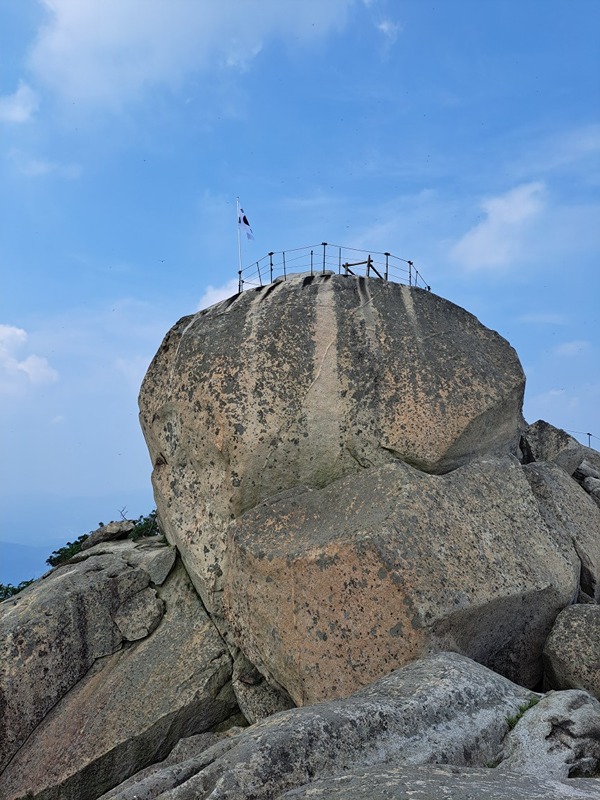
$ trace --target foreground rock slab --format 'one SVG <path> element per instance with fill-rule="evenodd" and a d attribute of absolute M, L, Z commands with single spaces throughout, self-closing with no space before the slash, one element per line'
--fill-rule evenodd
<path fill-rule="evenodd" d="M 592 776 L 598 774 L 600 763 L 600 702 L 586 692 L 577 690 L 550 692 L 541 698 L 537 704 L 522 716 L 508 736 L 504 748 L 504 759 L 498 770 L 507 770 L 547 778 L 565 779 L 571 776 Z M 600 792 L 600 779 L 597 786 Z"/>
<path fill-rule="evenodd" d="M 542 677 L 542 646 L 558 613 L 577 598 L 581 562 L 571 540 L 578 529 L 576 515 L 567 528 L 569 507 L 563 508 L 562 528 L 550 530 L 521 465 L 512 457 L 481 459 L 443 476 L 430 476 L 400 462 L 348 477 L 319 491 L 290 492 L 263 503 L 237 520 L 230 528 L 224 605 L 234 639 L 250 660 L 277 685 L 284 687 L 297 705 L 348 695 L 392 670 L 435 650 L 456 650 L 523 685 L 535 687 Z M 597 515 L 598 511 L 570 477 L 555 468 Z"/>
<path fill-rule="evenodd" d="M 393 761 L 408 764 L 443 762 L 461 765 L 481 765 L 500 760 L 503 739 L 509 728 L 508 720 L 535 696 L 482 666 L 454 653 L 442 653 L 410 664 L 349 698 L 281 712 L 241 733 L 206 750 L 194 759 L 180 762 L 175 773 L 173 764 L 167 768 L 177 776 L 178 785 L 154 795 L 149 784 L 136 786 L 129 782 L 122 795 L 118 788 L 104 800 L 133 800 L 136 788 L 149 790 L 138 798 L 169 800 L 256 800 L 281 797 L 289 790 L 336 773 Z M 155 774 L 152 781 L 155 787 L 160 776 Z"/>
<path fill-rule="evenodd" d="M 53 600 L 40 607 L 41 619 L 29 619 L 31 647 L 26 643 L 27 630 L 21 630 L 23 661 L 12 668 L 27 673 L 27 652 L 36 662 L 43 644 L 48 654 L 70 642 L 42 640 L 46 609 L 55 610 L 59 619 L 70 620 L 66 612 L 59 613 L 60 603 L 69 608 L 68 586 L 77 585 L 75 599 L 80 610 L 96 605 L 95 615 L 88 619 L 103 621 L 87 632 L 87 638 L 73 638 L 72 646 L 78 645 L 89 656 L 75 675 L 67 671 L 70 682 L 20 745 L 0 777 L 3 800 L 25 797 L 29 791 L 40 800 L 92 800 L 146 765 L 166 756 L 181 737 L 213 729 L 237 709 L 230 682 L 232 665 L 228 651 L 202 607 L 182 565 L 178 564 L 160 586 L 155 585 L 148 598 L 149 572 L 129 568 L 137 578 L 138 597 L 147 597 L 150 605 L 130 603 L 133 577 L 122 572 L 118 555 L 101 554 L 104 544 L 86 551 L 86 561 L 56 571 L 41 589 L 46 601 L 54 584 Z M 107 545 L 135 564 L 140 548 L 128 548 L 126 542 Z M 58 685 L 66 668 L 60 660 L 56 674 L 47 673 L 49 687 Z M 121 596 L 122 603 L 108 601 L 117 596 L 115 588 L 102 590 L 102 582 L 128 588 Z M 156 611 L 159 600 L 163 614 L 158 626 L 143 627 Z M 11 684 L 22 691 L 28 690 L 37 673 L 34 669 L 25 684 Z M 44 676 L 40 675 L 35 697 L 45 698 Z M 20 603 L 32 613 L 33 599 L 24 597 Z M 134 616 L 126 625 L 122 605 Z M 93 576 L 86 594 L 84 576 Z M 46 635 L 57 635 L 54 626 Z M 125 642 L 123 630 L 132 637 Z"/>
<path fill-rule="evenodd" d="M 140 394 L 140 419 L 154 466 L 153 479 L 156 502 L 169 540 L 178 546 L 193 580 L 210 612 L 220 613 L 225 529 L 230 520 L 273 494 L 301 484 L 318 488 L 366 468 L 401 459 L 428 472 L 443 473 L 487 453 L 516 453 L 520 436 L 524 374 L 515 352 L 508 343 L 461 308 L 427 291 L 371 279 L 330 275 L 298 276 L 241 294 L 180 321 L 168 334 L 148 370 Z"/>
<path fill-rule="evenodd" d="M 127 604 L 135 601 L 139 612 L 157 625 L 164 612 L 163 604 L 157 596 L 156 587 L 163 583 L 175 560 L 176 550 L 152 541 L 136 543 L 129 541 L 97 546 L 79 555 L 76 560 L 55 569 L 46 577 L 35 582 L 13 598 L 0 604 L 0 693 L 2 712 L 0 716 L 0 772 L 36 726 L 66 693 L 83 677 L 96 661 L 121 649 L 127 637 L 120 629 L 116 619 L 127 620 Z"/>
<path fill-rule="evenodd" d="M 562 781 L 515 773 L 501 773 L 493 769 L 431 765 L 427 766 L 387 765 L 383 767 L 357 769 L 348 774 L 339 775 L 304 786 L 277 796 L 278 800 L 597 800 L 600 790 L 600 781 L 581 779 Z"/>

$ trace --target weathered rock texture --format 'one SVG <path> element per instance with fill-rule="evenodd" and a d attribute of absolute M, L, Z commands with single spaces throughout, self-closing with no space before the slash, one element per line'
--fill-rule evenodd
<path fill-rule="evenodd" d="M 454 649 L 531 688 L 542 678 L 541 650 L 558 612 L 577 598 L 580 562 L 571 540 L 575 529 L 587 543 L 585 526 L 565 515 L 560 543 L 540 512 L 538 502 L 516 458 L 482 459 L 443 476 L 430 476 L 400 462 L 365 471 L 319 490 L 305 491 L 264 502 L 232 524 L 228 543 L 225 605 L 234 638 L 253 663 L 288 691 L 297 705 L 345 695 L 402 665 L 435 650 Z M 587 501 L 580 488 L 557 468 L 553 468 Z M 599 511 L 590 501 L 592 513 Z"/>
<path fill-rule="evenodd" d="M 587 690 L 600 700 L 600 606 L 589 604 L 568 607 L 559 614 L 544 647 L 545 680 L 548 687 L 558 689 L 578 688 Z"/>
<path fill-rule="evenodd" d="M 156 592 L 149 584 L 161 584 L 173 565 L 176 554 L 174 549 L 152 543 L 137 547 L 130 540 L 122 543 L 98 547 L 78 556 L 81 562 L 58 567 L 45 580 L 38 581 L 0 606 L 0 771 L 36 726 L 66 693 L 83 677 L 96 661 L 119 650 L 125 638 L 116 621 L 124 606 L 140 594 L 153 607 L 155 615 L 162 615 Z M 144 614 L 144 603 L 139 610 Z"/>
<path fill-rule="evenodd" d="M 3 655 L 0 661 L 3 707 L 2 720 L 5 770 L 0 777 L 3 800 L 21 797 L 30 791 L 40 800 L 85 800 L 93 798 L 147 764 L 166 755 L 182 736 L 211 729 L 234 712 L 236 705 L 230 683 L 232 658 L 202 607 L 182 565 L 172 569 L 176 551 L 147 540 L 138 544 L 129 541 L 98 545 L 82 554 L 79 563 L 65 565 L 1 606 Z"/>
<path fill-rule="evenodd" d="M 282 712 L 178 765 L 175 774 L 179 782 L 162 795 L 151 793 L 158 780 L 171 781 L 175 769 L 171 763 L 166 772 L 153 774 L 151 782 L 128 782 L 123 794 L 118 788 L 105 800 L 132 800 L 138 789 L 149 789 L 136 795 L 139 799 L 150 800 L 157 796 L 164 800 L 254 800 L 283 797 L 287 791 L 325 777 L 373 765 L 398 764 L 450 763 L 463 766 L 484 765 L 501 759 L 503 739 L 509 728 L 509 719 L 533 698 L 531 693 L 468 659 L 452 653 L 442 653 L 408 665 L 349 698 Z"/>
<path fill-rule="evenodd" d="M 564 469 L 571 476 L 585 457 L 584 452 L 586 448 L 563 430 L 555 427 L 543 420 L 539 420 L 527 427 L 524 435 L 529 449 L 529 454 L 535 461 L 554 462 Z"/>
<path fill-rule="evenodd" d="M 273 494 L 301 484 L 318 488 L 349 474 L 400 459 L 430 473 L 444 473 L 481 454 L 516 452 L 519 442 L 524 375 L 514 350 L 499 336 L 462 309 L 424 290 L 366 279 L 327 275 L 292 279 L 244 293 L 181 321 L 168 333 L 145 378 L 140 395 L 141 422 L 154 465 L 153 481 L 158 508 L 169 540 L 178 545 L 186 565 L 209 610 L 220 614 L 225 528 L 229 521 Z"/>
<path fill-rule="evenodd" d="M 376 767 L 357 768 L 346 774 L 334 776 L 279 795 L 277 800 L 598 800 L 598 780 L 576 779 L 565 781 L 513 773 L 502 773 L 492 769 L 431 765 L 426 766 L 394 765 L 385 765 Z"/>
<path fill-rule="evenodd" d="M 81 548 L 84 551 L 94 546 L 103 542 L 115 541 L 120 539 L 124 539 L 135 528 L 135 522 L 131 520 L 123 520 L 119 521 L 114 521 L 101 526 L 90 534 L 86 540 L 82 543 Z"/>
<path fill-rule="evenodd" d="M 536 463 L 524 466 L 523 471 L 537 501 L 540 513 L 557 546 L 571 561 L 575 555 L 580 564 L 580 600 L 600 602 L 600 509 L 575 481 L 568 477 L 564 470 L 552 463 Z M 508 506 L 511 501 L 508 495 L 504 501 Z"/>
<path fill-rule="evenodd" d="M 498 769 L 524 773 L 546 778 L 566 779 L 572 775 L 583 776 L 597 775 L 600 764 L 600 703 L 586 692 L 573 690 L 548 693 L 520 719 L 507 737 L 504 747 L 504 759 Z M 600 780 L 597 786 L 600 792 Z"/>

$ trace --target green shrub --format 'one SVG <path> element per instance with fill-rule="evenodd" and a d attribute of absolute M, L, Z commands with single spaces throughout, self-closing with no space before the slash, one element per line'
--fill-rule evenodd
<path fill-rule="evenodd" d="M 0 602 L 9 598 L 13 596 L 21 591 L 33 582 L 33 579 L 23 581 L 16 586 L 9 584 L 0 584 Z"/>
<path fill-rule="evenodd" d="M 507 723 L 510 731 L 512 730 L 527 711 L 534 706 L 539 702 L 540 698 L 536 697 L 532 697 L 528 702 L 521 705 L 518 710 L 517 714 L 513 716 L 509 716 L 507 719 Z"/>
<path fill-rule="evenodd" d="M 155 509 L 146 516 L 141 516 L 136 520 L 136 524 L 132 531 L 128 534 L 128 538 L 135 540 L 145 537 L 152 536 L 157 536 L 161 534 L 157 517 L 157 510 Z"/>
<path fill-rule="evenodd" d="M 90 534 L 82 534 L 78 539 L 73 542 L 67 542 L 67 544 L 60 548 L 52 552 L 46 561 L 47 564 L 54 567 L 65 563 L 73 556 L 80 552 L 83 544 Z"/>

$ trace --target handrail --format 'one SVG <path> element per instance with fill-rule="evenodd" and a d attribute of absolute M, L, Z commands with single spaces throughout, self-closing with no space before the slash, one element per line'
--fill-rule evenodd
<path fill-rule="evenodd" d="M 283 251 L 271 251 L 257 261 L 238 271 L 238 280 L 239 292 L 244 291 L 245 286 L 256 287 L 267 285 L 278 279 L 287 279 L 288 275 L 307 272 L 312 275 L 334 273 L 347 275 L 372 277 L 372 273 L 381 281 L 399 283 L 431 290 L 429 286 L 412 261 L 395 256 L 388 252 L 369 251 L 322 242 L 320 244 Z M 361 254 L 365 256 L 362 260 L 354 254 Z"/>

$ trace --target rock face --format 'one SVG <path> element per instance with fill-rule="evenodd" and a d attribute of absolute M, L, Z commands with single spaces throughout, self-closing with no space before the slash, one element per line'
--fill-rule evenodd
<path fill-rule="evenodd" d="M 561 468 L 551 463 L 536 463 L 527 465 L 522 469 L 538 504 L 539 510 L 557 546 L 569 559 L 575 554 L 580 563 L 580 584 L 579 599 L 584 602 L 600 602 L 600 512 L 596 503 Z M 510 498 L 506 498 L 506 503 L 510 502 Z"/>
<path fill-rule="evenodd" d="M 3 800 L 23 797 L 28 791 L 45 800 L 86 800 L 94 798 L 146 764 L 165 756 L 181 736 L 211 729 L 237 709 L 230 683 L 232 658 L 203 609 L 181 564 L 173 569 L 175 550 L 148 539 L 97 545 L 78 556 L 79 561 L 62 566 L 1 606 L 1 662 L 3 772 L 0 777 Z"/>
<path fill-rule="evenodd" d="M 219 614 L 225 528 L 229 521 L 273 494 L 303 484 L 316 489 L 362 469 L 401 460 L 430 473 L 444 473 L 481 454 L 517 452 L 519 438 L 524 377 L 518 358 L 507 342 L 462 309 L 424 290 L 362 278 L 327 275 L 299 277 L 244 293 L 181 321 L 168 333 L 145 378 L 140 395 L 140 419 L 154 465 L 153 481 L 158 509 L 169 539 L 181 549 L 183 559 L 209 611 Z"/>
<path fill-rule="evenodd" d="M 514 729 L 508 735 L 504 745 L 504 759 L 498 769 L 537 775 L 544 778 L 564 779 L 572 775 L 587 776 L 596 774 L 600 760 L 600 703 L 585 691 L 550 692 L 546 695 L 520 719 Z"/>
<path fill-rule="evenodd" d="M 430 476 L 400 462 L 348 477 L 320 491 L 305 491 L 260 504 L 230 526 L 224 606 L 236 641 L 253 663 L 289 692 L 297 705 L 347 695 L 395 668 L 435 650 L 454 649 L 524 685 L 535 686 L 542 676 L 541 650 L 557 613 L 577 597 L 580 564 L 568 530 L 560 546 L 540 513 L 538 502 L 516 458 L 478 460 L 445 476 Z M 596 545 L 593 564 L 600 569 L 600 551 Z M 597 508 L 590 501 L 591 511 L 600 519 Z"/>
<path fill-rule="evenodd" d="M 555 689 L 583 688 L 600 700 L 600 606 L 589 604 L 568 607 L 559 614 L 544 647 L 545 678 L 548 686 Z"/>
<path fill-rule="evenodd" d="M 279 796 L 279 800 L 517 800 L 597 800 L 598 792 L 597 780 L 576 779 L 565 782 L 521 774 L 502 773 L 492 769 L 472 768 L 437 765 L 431 766 L 384 765 L 376 767 L 356 769 L 349 773 L 317 781 Z"/>
<path fill-rule="evenodd" d="M 584 691 L 555 692 L 540 700 L 542 650 L 546 641 L 546 681 L 596 690 L 596 612 L 600 598 L 600 456 L 541 420 L 526 430 L 521 414 L 524 376 L 512 347 L 461 309 L 422 290 L 367 279 L 324 275 L 297 277 L 232 298 L 177 324 L 166 338 L 144 379 L 139 410 L 154 465 L 153 481 L 162 526 L 183 557 L 157 541 L 121 541 L 131 523 L 105 526 L 88 539 L 82 552 L 0 607 L 0 776 L 2 800 L 199 800 L 320 797 L 484 798 L 599 797 L 599 781 L 576 776 L 600 774 L 600 703 Z"/>
<path fill-rule="evenodd" d="M 509 799 L 516 798 L 597 798 L 600 781 L 577 779 L 564 783 L 557 779 L 581 767 L 581 755 L 573 756 L 576 745 L 562 744 L 553 756 L 556 739 L 544 739 L 554 720 L 564 722 L 565 709 L 577 706 L 571 729 L 579 743 L 593 732 L 598 713 L 597 702 L 583 693 L 557 693 L 545 712 L 537 713 L 541 721 L 538 734 L 528 718 L 536 709 L 527 710 L 536 696 L 464 657 L 444 652 L 407 665 L 351 697 L 280 713 L 199 753 L 194 742 L 191 757 L 170 761 L 131 779 L 102 800 L 203 800 L 251 800 L 287 798 L 416 798 Z M 543 763 L 533 767 L 523 762 L 522 741 L 544 756 Z M 505 754 L 504 739 L 512 723 L 520 717 L 512 733 L 515 742 Z M 598 762 L 597 741 L 584 769 L 596 769 Z M 516 734 L 527 722 L 526 733 Z"/>

